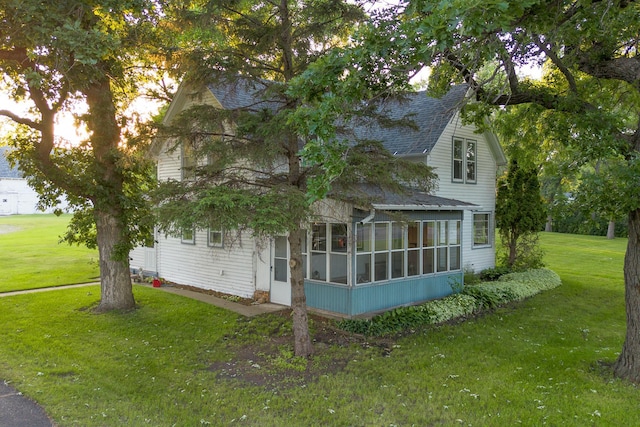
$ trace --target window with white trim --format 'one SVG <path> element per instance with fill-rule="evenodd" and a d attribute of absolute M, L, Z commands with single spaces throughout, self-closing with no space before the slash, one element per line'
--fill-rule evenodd
<path fill-rule="evenodd" d="M 181 146 L 181 176 L 182 180 L 187 180 L 194 179 L 196 170 L 197 162 L 197 158 L 195 153 L 195 149 L 190 141 L 184 141 Z"/>
<path fill-rule="evenodd" d="M 461 220 L 441 220 L 439 221 L 417 221 L 406 224 L 399 222 L 379 222 L 363 224 L 356 224 L 356 283 L 367 283 L 435 273 L 461 270 Z"/>
<path fill-rule="evenodd" d="M 209 227 L 208 234 L 208 246 L 213 247 L 223 247 L 223 233 L 222 229 L 210 228 Z"/>
<path fill-rule="evenodd" d="M 473 140 L 454 137 L 452 148 L 452 182 L 469 183 L 477 183 L 477 141 Z"/>
<path fill-rule="evenodd" d="M 195 229 L 193 228 L 184 228 L 183 230 L 182 228 L 181 239 L 181 243 L 188 244 L 195 244 Z"/>
<path fill-rule="evenodd" d="M 347 266 L 348 240 L 347 224 L 341 223 L 320 223 L 312 225 L 310 255 L 311 263 L 310 267 L 311 273 L 311 279 L 315 280 L 341 284 L 347 284 Z M 306 260 L 303 261 L 306 268 Z"/>
<path fill-rule="evenodd" d="M 490 213 L 473 213 L 473 238 L 474 236 L 473 245 L 474 247 L 487 246 L 491 245 L 490 235 L 491 237 L 490 217 Z"/>

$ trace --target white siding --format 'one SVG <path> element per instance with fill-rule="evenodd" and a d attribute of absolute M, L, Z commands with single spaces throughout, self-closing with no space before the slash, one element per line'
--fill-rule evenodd
<path fill-rule="evenodd" d="M 493 228 L 495 208 L 495 187 L 497 166 L 486 139 L 482 134 L 474 133 L 474 127 L 462 125 L 461 119 L 455 115 L 428 156 L 427 163 L 434 168 L 438 176 L 438 189 L 435 195 L 479 205 L 474 210 L 479 213 L 491 213 L 492 230 Z M 477 140 L 477 182 L 474 184 L 452 183 L 452 143 L 454 135 L 461 138 Z M 473 211 L 464 211 L 462 236 L 463 240 L 463 268 L 468 268 L 477 272 L 495 266 L 495 244 L 492 240 L 491 247 L 473 248 Z"/>
<path fill-rule="evenodd" d="M 51 213 L 55 210 L 50 208 L 45 211 L 41 211 L 37 209 L 38 195 L 36 191 L 29 186 L 26 179 L 18 178 L 0 178 L 0 215 L 28 214 L 45 213 Z M 65 200 L 58 207 L 63 210 L 67 210 L 68 206 Z"/>
<path fill-rule="evenodd" d="M 130 268 L 136 270 L 136 273 L 140 269 L 144 269 L 145 265 L 145 252 L 146 248 L 140 246 L 135 248 L 129 253 L 130 263 L 129 262 Z"/>
<path fill-rule="evenodd" d="M 213 290 L 246 298 L 254 297 L 255 285 L 255 272 L 254 255 L 255 245 L 252 237 L 245 232 L 238 236 L 234 231 L 226 234 L 224 248 L 211 247 L 207 246 L 207 230 L 198 230 L 195 234 L 195 244 L 188 244 L 182 243 L 180 238 L 160 235 L 156 247 L 158 259 L 158 273 L 161 278 L 175 283 Z"/>
<path fill-rule="evenodd" d="M 197 230 L 195 234 L 195 244 L 183 243 L 180 237 L 158 235 L 156 249 L 158 275 L 168 281 L 184 285 L 189 285 L 248 298 L 254 297 L 256 274 L 256 244 L 250 234 L 246 233 L 237 234 L 234 230 L 225 234 L 224 248 L 208 246 L 207 230 Z M 158 157 L 158 180 L 163 181 L 170 179 L 180 180 L 181 175 L 181 153 L 179 149 L 171 151 L 168 143 Z M 143 253 L 137 249 L 132 253 L 135 260 Z"/>

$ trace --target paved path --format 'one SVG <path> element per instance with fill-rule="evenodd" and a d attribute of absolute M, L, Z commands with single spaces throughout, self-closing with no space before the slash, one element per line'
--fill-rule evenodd
<path fill-rule="evenodd" d="M 0 427 L 52 427 L 54 425 L 42 408 L 34 402 L 23 395 L 13 388 L 6 384 L 6 381 L 0 384 Z"/>
<path fill-rule="evenodd" d="M 0 427 L 54 427 L 55 425 L 40 406 L 4 382 L 0 386 Z M 240 314 L 244 316 L 251 317 L 266 313 L 280 311 L 287 307 L 270 303 L 251 305 L 246 305 L 219 298 L 215 296 L 170 286 L 163 286 L 156 289 L 191 298 L 223 308 Z M 98 282 L 90 283 L 10 292 L 0 293 L 0 297 L 67 289 L 100 284 Z M 152 286 L 144 284 L 136 284 L 135 286 Z"/>

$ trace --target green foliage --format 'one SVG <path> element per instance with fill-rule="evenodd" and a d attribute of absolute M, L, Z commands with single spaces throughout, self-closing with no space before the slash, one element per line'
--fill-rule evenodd
<path fill-rule="evenodd" d="M 469 285 L 473 285 L 479 283 L 481 280 L 481 275 L 477 273 L 470 268 L 465 268 L 464 273 L 464 278 L 463 282 L 465 286 Z"/>
<path fill-rule="evenodd" d="M 380 112 L 380 105 L 387 96 L 408 88 L 406 76 L 379 69 L 375 57 L 382 61 L 386 51 L 371 53 L 376 45 L 385 46 L 377 31 L 392 33 L 397 29 L 398 19 L 374 20 L 382 26 L 374 28 L 364 24 L 367 18 L 360 5 L 338 0 L 323 0 L 318 2 L 238 3 L 232 8 L 213 2 L 185 9 L 168 7 L 175 19 L 192 36 L 179 38 L 180 52 L 174 59 L 177 68 L 185 71 L 183 83 L 201 89 L 207 84 L 225 88 L 231 97 L 239 90 L 251 97 L 252 102 L 227 110 L 207 106 L 195 105 L 182 112 L 162 133 L 173 151 L 189 143 L 199 161 L 194 169 L 194 179 L 161 183 L 155 198 L 162 230 L 175 234 L 190 223 L 203 228 L 215 223 L 229 229 L 250 229 L 258 235 L 274 235 L 299 227 L 312 216 L 312 203 L 328 197 L 366 204 L 371 200 L 361 200 L 354 188 L 363 183 L 374 184 L 387 190 L 401 192 L 409 185 L 427 192 L 434 189 L 436 178 L 430 166 L 388 153 L 379 141 L 355 140 L 348 128 L 380 121 L 389 126 L 398 125 Z M 353 49 L 346 47 L 349 39 Z"/>
<path fill-rule="evenodd" d="M 329 328 L 319 341 L 310 365 L 323 361 L 322 369 L 304 373 L 285 367 L 276 369 L 259 358 L 262 354 L 287 360 L 291 343 L 290 319 L 283 315 L 268 315 L 246 318 L 212 306 L 145 286 L 134 286 L 139 310 L 96 316 L 83 309 L 97 301 L 98 286 L 0 298 L 0 363 L 4 380 L 41 405 L 57 425 L 105 426 L 118 425 L 329 425 L 451 425 L 466 424 L 496 426 L 521 424 L 635 426 L 640 389 L 613 377 L 609 365 L 614 361 L 625 333 L 625 322 L 622 268 L 626 240 L 552 233 L 540 233 L 548 265 L 562 276 L 563 285 L 514 306 L 505 306 L 468 321 L 447 323 L 393 338 L 359 340 L 351 336 L 350 343 L 332 344 L 345 336 Z M 266 351 L 271 342 L 286 349 Z"/>
<path fill-rule="evenodd" d="M 559 276 L 551 270 L 545 269 L 536 269 L 523 272 L 504 274 L 498 281 L 481 283 L 476 285 L 465 286 L 461 293 L 457 293 L 442 299 L 429 301 L 420 305 L 397 308 L 376 316 L 370 319 L 346 319 L 338 322 L 339 327 L 350 332 L 371 336 L 378 336 L 396 333 L 419 327 L 441 323 L 471 315 L 482 310 L 492 309 L 510 302 L 520 301 L 544 291 L 560 286 L 561 282 Z"/>
<path fill-rule="evenodd" d="M 497 280 L 502 276 L 506 274 L 511 272 L 509 268 L 505 266 L 498 266 L 486 269 L 480 272 L 479 276 L 482 281 L 493 281 Z"/>
<path fill-rule="evenodd" d="M 13 120 L 17 125 L 15 130 L 2 138 L 15 149 L 11 155 L 31 185 L 40 194 L 39 207 L 54 207 L 63 195 L 76 216 L 64 237 L 70 242 L 96 247 L 96 235 L 113 235 L 97 229 L 91 222 L 99 214 L 109 216 L 115 237 L 106 239 L 101 256 L 103 261 L 117 261 L 113 268 L 128 269 L 128 254 L 131 249 L 147 239 L 153 228 L 146 192 L 154 185 L 154 170 L 145 153 L 151 134 L 138 115 L 127 110 L 144 85 L 152 85 L 149 44 L 161 15 L 158 2 L 141 0 L 118 2 L 106 0 L 97 2 L 43 3 L 35 1 L 3 2 L 0 6 L 0 33 L 7 35 L 0 42 L 0 73 L 3 77 L 4 89 L 14 100 L 26 103 L 31 112 L 28 117 L 4 109 L 0 114 Z M 83 142 L 68 141 L 57 125 L 61 114 L 73 116 L 77 126 L 89 135 Z"/>
<path fill-rule="evenodd" d="M 517 273 L 509 273 L 501 276 L 498 281 L 488 282 L 473 286 L 465 287 L 464 294 L 472 296 L 478 300 L 483 308 L 488 309 L 492 309 L 500 305 L 515 301 L 520 301 L 535 295 L 540 292 L 560 286 L 561 282 L 559 276 L 551 270 L 545 269 L 535 269 Z"/>
<path fill-rule="evenodd" d="M 509 268 L 517 268 L 521 269 L 536 268 L 540 266 L 542 257 L 538 249 L 535 234 L 541 230 L 546 218 L 546 214 L 540 193 L 537 171 L 534 167 L 521 167 L 516 158 L 511 158 L 507 173 L 498 180 L 498 185 L 496 203 L 496 226 L 499 230 L 506 254 L 503 260 Z"/>
<path fill-rule="evenodd" d="M 285 346 L 280 346 L 277 354 L 273 356 L 267 356 L 267 360 L 277 369 L 282 370 L 291 370 L 299 372 L 303 372 L 307 369 L 308 363 L 308 359 L 305 357 L 295 355 L 293 349 Z"/>
<path fill-rule="evenodd" d="M 502 245 L 497 252 L 497 264 L 510 271 L 524 271 L 530 269 L 540 268 L 544 266 L 543 258 L 544 254 L 539 244 L 539 237 L 538 233 L 527 233 L 520 236 L 515 243 L 515 257 L 512 257 L 511 247 Z"/>
<path fill-rule="evenodd" d="M 608 231 L 609 219 L 591 213 L 591 208 L 587 211 L 580 205 L 573 200 L 564 199 L 557 200 L 553 207 L 553 231 L 561 233 L 580 234 L 598 236 L 606 236 Z M 616 218 L 615 225 L 615 237 L 628 237 L 628 226 L 626 217 Z"/>

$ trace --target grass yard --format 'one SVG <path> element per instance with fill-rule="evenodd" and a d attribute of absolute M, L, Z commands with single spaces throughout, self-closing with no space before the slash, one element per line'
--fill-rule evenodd
<path fill-rule="evenodd" d="M 0 376 L 41 404 L 60 426 L 194 426 L 198 425 L 315 426 L 463 425 L 470 426 L 538 425 L 599 426 L 638 425 L 640 421 L 640 390 L 612 377 L 608 368 L 621 348 L 625 325 L 622 261 L 626 241 L 545 233 L 541 238 L 549 267 L 560 273 L 564 285 L 532 299 L 459 324 L 425 328 L 406 336 L 336 345 L 326 339 L 329 334 L 317 321 L 313 329 L 324 338 L 316 344 L 317 356 L 308 364 L 291 356 L 290 319 L 276 314 L 247 319 L 221 309 L 147 287 L 134 287 L 140 308 L 134 312 L 96 315 L 87 309 L 98 301 L 98 286 L 0 298 Z"/>
<path fill-rule="evenodd" d="M 98 252 L 83 247 L 71 246 L 65 243 L 58 243 L 72 215 L 38 215 L 27 215 L 0 216 L 0 266 L 2 270 L 0 277 L 0 292 L 14 291 L 19 290 L 89 282 L 99 277 Z"/>

